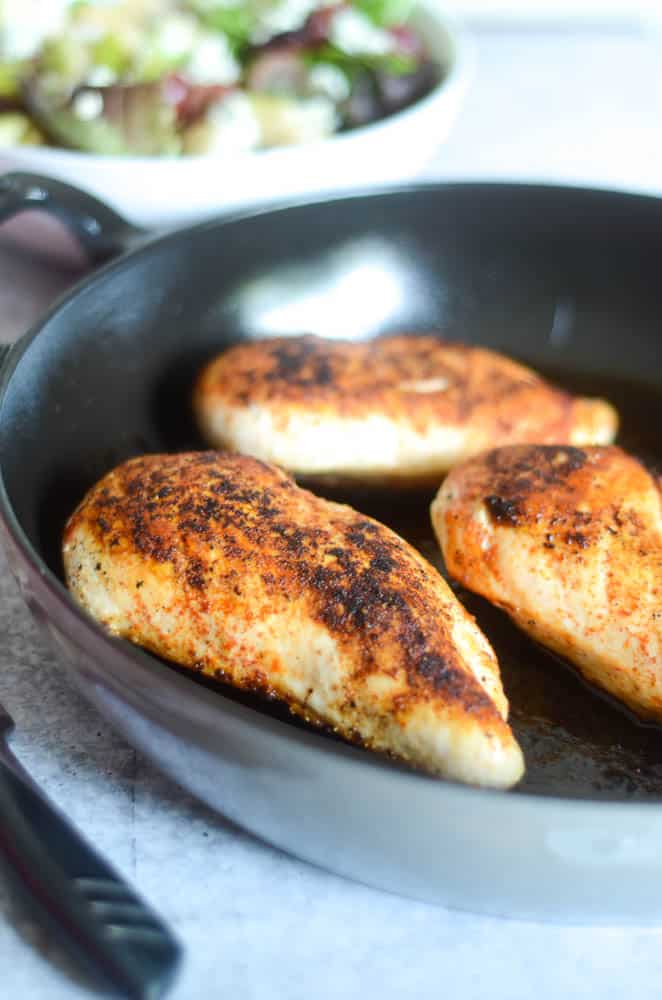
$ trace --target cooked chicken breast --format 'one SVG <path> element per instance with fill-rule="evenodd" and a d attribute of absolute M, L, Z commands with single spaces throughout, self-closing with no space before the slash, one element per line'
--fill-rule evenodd
<path fill-rule="evenodd" d="M 107 629 L 190 669 L 284 701 L 293 712 L 375 750 L 383 751 L 435 774 L 477 784 L 506 787 L 516 782 L 523 772 L 522 755 L 507 723 L 507 704 L 500 681 L 497 661 L 486 639 L 435 570 L 414 549 L 387 528 L 348 507 L 325 501 L 301 489 L 281 471 L 248 457 L 199 453 L 137 457 L 111 472 L 88 493 L 65 527 L 63 551 L 67 582 L 78 602 Z"/>
<path fill-rule="evenodd" d="M 466 586 L 506 610 L 515 623 L 540 642 L 577 665 L 586 678 L 619 699 L 641 716 L 662 721 L 662 503 L 659 485 L 640 463 L 617 447 L 574 448 L 570 447 L 512 446 L 480 455 L 449 474 L 432 505 L 432 520 L 449 572 Z"/>
<path fill-rule="evenodd" d="M 575 398 L 543 381 L 535 372 L 493 351 L 439 340 L 432 336 L 400 336 L 355 343 L 307 336 L 254 341 L 234 346 L 211 362 L 202 373 L 195 390 L 194 405 L 202 432 L 211 444 L 277 463 L 297 475 L 341 481 L 387 482 L 437 485 L 442 475 L 459 462 L 488 447 L 517 442 L 588 444 L 611 443 L 617 428 L 617 414 L 605 401 Z"/>

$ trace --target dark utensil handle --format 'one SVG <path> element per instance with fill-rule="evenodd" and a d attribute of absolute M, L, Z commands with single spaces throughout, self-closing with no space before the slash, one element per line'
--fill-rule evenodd
<path fill-rule="evenodd" d="M 159 918 L 91 848 L 37 788 L 15 759 L 8 753 L 0 761 L 0 856 L 6 860 L 19 885 L 27 892 L 28 900 L 49 923 L 50 928 L 103 988 L 123 997 L 153 1000 L 162 995 L 173 979 L 181 956 L 180 946 Z"/>
<path fill-rule="evenodd" d="M 102 263 L 145 240 L 148 232 L 132 225 L 105 204 L 90 194 L 56 179 L 25 172 L 11 172 L 0 177 L 0 223 L 9 219 L 26 210 L 43 210 L 61 220 L 78 239 L 92 264 Z"/>

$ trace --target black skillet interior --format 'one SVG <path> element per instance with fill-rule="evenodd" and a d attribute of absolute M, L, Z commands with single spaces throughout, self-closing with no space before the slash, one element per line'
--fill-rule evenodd
<path fill-rule="evenodd" d="M 95 276 L 47 320 L 41 334 L 29 344 L 9 384 L 0 417 L 2 471 L 13 508 L 32 545 L 55 573 L 60 574 L 59 539 L 64 520 L 88 486 L 120 460 L 140 452 L 202 447 L 189 410 L 191 385 L 203 361 L 228 344 L 255 335 L 307 332 L 361 338 L 386 332 L 434 330 L 449 338 L 491 346 L 533 363 L 571 389 L 608 397 L 622 412 L 622 443 L 652 462 L 662 458 L 662 371 L 658 366 L 662 288 L 658 272 L 662 251 L 662 201 L 623 195 L 556 188 L 495 185 L 455 185 L 344 198 L 187 230 L 136 252 Z M 511 704 L 512 722 L 526 754 L 528 771 L 521 791 L 599 798 L 662 798 L 662 728 L 642 726 L 582 684 L 573 671 L 534 646 L 493 609 L 465 592 L 458 592 L 495 644 Z M 428 496 L 363 495 L 344 498 L 395 527 L 440 566 L 427 514 Z"/>

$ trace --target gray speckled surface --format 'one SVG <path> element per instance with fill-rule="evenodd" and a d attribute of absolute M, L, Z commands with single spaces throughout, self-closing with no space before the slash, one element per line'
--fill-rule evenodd
<path fill-rule="evenodd" d="M 662 971 L 662 927 L 596 929 L 517 923 L 457 913 L 393 897 L 347 882 L 289 858 L 234 829 L 161 776 L 110 730 L 71 688 L 30 621 L 0 558 L 0 698 L 16 719 L 15 751 L 37 780 L 98 847 L 169 920 L 187 948 L 187 957 L 172 1000 L 272 1000 L 336 1000 L 404 1000 L 429 996 L 518 1000 L 592 997 L 611 1000 L 634 994 L 641 1000 L 658 998 Z M 574 36 L 497 33 L 480 38 L 479 71 L 464 113 L 448 145 L 441 150 L 430 176 L 550 176 L 662 190 L 662 141 L 659 127 L 660 39 L 584 32 Z M 90 993 L 16 903 L 0 877 L 0 996 L 5 1000 L 69 1000 Z M 72 278 L 24 257 L 0 245 L 0 341 L 14 338 Z"/>
<path fill-rule="evenodd" d="M 16 717 L 15 751 L 38 781 L 96 845 L 166 917 L 187 947 L 187 958 L 172 1000 L 210 1000 L 217 997 L 301 1000 L 358 997 L 396 1000 L 426 996 L 496 997 L 511 1000 L 565 996 L 620 1000 L 635 983 L 639 998 L 656 998 L 662 970 L 662 930 L 656 928 L 619 930 L 546 926 L 476 917 L 394 897 L 350 883 L 293 860 L 241 833 L 184 794 L 123 743 L 73 690 L 41 640 L 0 561 L 0 603 L 5 641 L 0 656 L 0 698 Z M 89 994 L 48 940 L 28 920 L 0 880 L 0 956 L 3 998 L 14 1000 L 66 1000 Z"/>

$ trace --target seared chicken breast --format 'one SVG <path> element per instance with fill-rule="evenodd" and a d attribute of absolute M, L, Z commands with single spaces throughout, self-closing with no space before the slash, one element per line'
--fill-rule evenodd
<path fill-rule="evenodd" d="M 298 488 L 292 479 L 278 469 L 246 456 L 195 453 L 139 457 L 119 466 L 91 489 L 67 524 L 62 547 L 67 582 L 76 600 L 105 628 L 189 669 L 286 702 L 299 717 L 329 727 L 347 738 L 439 775 L 484 786 L 507 787 L 516 782 L 523 772 L 522 754 L 506 721 L 507 706 L 494 653 L 477 626 L 430 564 L 390 529 L 350 508 L 326 501 Z"/>
<path fill-rule="evenodd" d="M 432 505 L 432 520 L 449 572 L 464 585 L 505 609 L 515 623 L 541 643 L 574 663 L 588 680 L 609 692 L 642 717 L 662 721 L 662 503 L 659 485 L 639 462 L 616 447 L 512 446 L 480 455 L 449 474 Z"/>
<path fill-rule="evenodd" d="M 354 343 L 307 336 L 253 341 L 232 347 L 210 363 L 200 375 L 193 401 L 199 425 L 210 444 L 277 463 L 298 476 L 370 483 L 438 483 L 442 475 L 459 462 L 486 448 L 517 442 L 600 444 L 612 442 L 617 428 L 617 414 L 605 401 L 575 398 L 543 381 L 535 372 L 491 350 L 441 341 L 435 337 L 401 335 Z"/>

